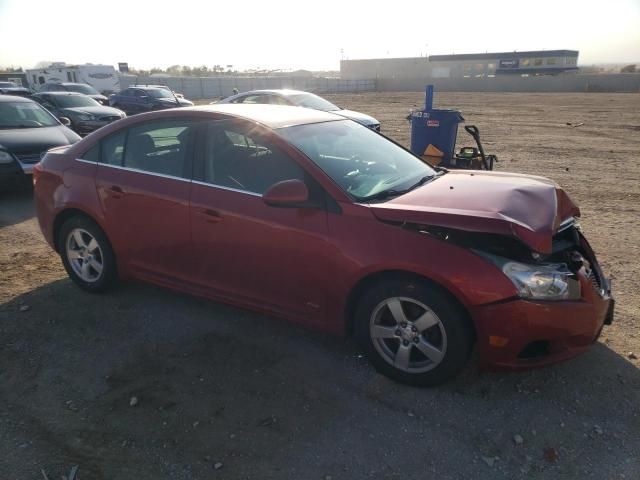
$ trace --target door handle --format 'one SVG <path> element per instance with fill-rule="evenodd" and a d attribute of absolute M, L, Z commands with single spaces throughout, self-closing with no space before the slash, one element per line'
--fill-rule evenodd
<path fill-rule="evenodd" d="M 211 209 L 202 209 L 201 212 L 206 218 L 207 223 L 217 223 L 221 221 L 222 217 L 219 212 L 216 211 Z"/>
<path fill-rule="evenodd" d="M 117 185 L 113 185 L 108 189 L 110 193 L 113 198 L 121 198 L 124 193 L 123 189 Z"/>

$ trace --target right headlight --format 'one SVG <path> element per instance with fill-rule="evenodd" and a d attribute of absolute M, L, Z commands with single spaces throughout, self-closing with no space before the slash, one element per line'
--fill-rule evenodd
<path fill-rule="evenodd" d="M 542 300 L 575 300 L 581 297 L 580 284 L 574 273 L 569 270 L 565 264 L 530 264 L 518 262 L 484 252 L 476 252 L 496 265 L 513 284 L 522 298 Z"/>
<path fill-rule="evenodd" d="M 11 153 L 10 153 L 6 151 L 0 150 L 0 164 L 8 164 L 13 162 L 14 158 Z"/>

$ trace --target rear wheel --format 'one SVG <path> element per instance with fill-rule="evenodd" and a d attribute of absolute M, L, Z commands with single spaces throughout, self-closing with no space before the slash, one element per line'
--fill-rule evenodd
<path fill-rule="evenodd" d="M 473 342 L 473 331 L 463 309 L 444 292 L 430 284 L 409 280 L 392 280 L 379 284 L 364 294 L 358 306 L 355 321 L 355 333 L 373 365 L 381 373 L 398 382 L 416 386 L 431 386 L 440 384 L 452 378 L 463 369 L 469 358 Z"/>
<path fill-rule="evenodd" d="M 72 217 L 64 222 L 59 231 L 57 244 L 63 264 L 70 278 L 79 286 L 88 292 L 98 292 L 106 290 L 114 284 L 117 279 L 117 271 L 114 253 L 106 236 L 100 227 L 93 221 L 83 217 Z"/>

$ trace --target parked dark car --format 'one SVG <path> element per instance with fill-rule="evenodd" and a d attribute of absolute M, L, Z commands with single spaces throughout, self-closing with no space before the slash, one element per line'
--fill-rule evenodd
<path fill-rule="evenodd" d="M 0 94 L 26 97 L 30 97 L 33 93 L 30 89 L 19 86 L 13 82 L 4 81 L 0 81 Z"/>
<path fill-rule="evenodd" d="M 157 110 L 180 107 L 193 106 L 193 102 L 177 96 L 167 87 L 159 86 L 139 86 L 126 88 L 120 92 L 109 97 L 109 104 L 114 107 L 124 111 L 129 115 Z"/>
<path fill-rule="evenodd" d="M 579 209 L 555 182 L 539 177 L 499 172 L 437 171 L 387 138 L 341 116 L 304 108 L 262 105 L 212 105 L 204 107 L 167 110 L 131 117 L 104 128 L 67 149 L 49 151 L 33 171 L 38 222 L 48 243 L 58 252 L 72 281 L 91 293 L 106 289 L 119 278 L 137 278 L 167 287 L 275 315 L 334 334 L 354 334 L 377 369 L 397 381 L 418 385 L 433 385 L 451 378 L 465 366 L 475 344 L 482 366 L 518 369 L 547 365 L 587 351 L 614 314 L 610 286 L 576 221 Z"/>
<path fill-rule="evenodd" d="M 134 88 L 139 87 L 146 88 L 150 87 L 155 88 L 159 88 L 167 90 L 172 93 L 179 98 L 184 98 L 184 94 L 180 93 L 174 91 L 169 87 L 165 85 L 155 84 L 133 84 L 135 85 L 130 85 L 129 88 Z"/>
<path fill-rule="evenodd" d="M 126 117 L 126 114 L 122 111 L 112 107 L 106 106 L 100 104 L 90 97 L 79 93 L 69 92 L 49 92 L 34 94 L 32 98 L 37 101 L 57 117 L 66 117 L 70 119 L 70 128 L 82 135 L 90 133 L 112 122 Z"/>
<path fill-rule="evenodd" d="M 90 85 L 82 83 L 74 83 L 65 82 L 61 83 L 46 83 L 38 88 L 38 92 L 74 92 L 86 95 L 92 98 L 102 105 L 108 105 L 108 98 L 103 95 Z"/>
<path fill-rule="evenodd" d="M 62 124 L 59 120 L 33 100 L 16 96 L 0 95 L 0 186 L 1 190 L 23 186 L 31 181 L 31 175 L 34 164 L 40 161 L 42 154 L 52 147 L 65 146 L 76 142 L 81 139 L 77 134 Z"/>
<path fill-rule="evenodd" d="M 286 105 L 304 107 L 333 113 L 355 121 L 363 125 L 376 131 L 380 131 L 380 122 L 373 117 L 362 113 L 342 108 L 317 95 L 308 92 L 286 89 L 274 89 L 270 90 L 254 90 L 240 93 L 226 98 L 217 102 L 212 102 L 223 104 L 229 103 Z"/>

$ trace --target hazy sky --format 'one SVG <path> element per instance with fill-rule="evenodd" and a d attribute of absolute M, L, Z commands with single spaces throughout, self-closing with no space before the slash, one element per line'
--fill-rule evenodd
<path fill-rule="evenodd" d="M 0 0 L 0 66 L 21 66 L 28 68 L 42 60 L 115 64 L 126 61 L 133 67 L 148 69 L 152 66 L 233 64 L 235 68 L 277 68 L 338 69 L 341 56 L 350 59 L 435 54 L 547 49 L 580 49 L 579 63 L 640 62 L 640 0 L 536 0 L 532 1 L 452 0 L 379 1 L 333 0 L 300 1 L 274 0 L 197 1 L 183 0 L 179 2 L 64 0 Z"/>

